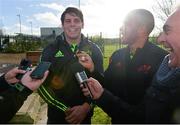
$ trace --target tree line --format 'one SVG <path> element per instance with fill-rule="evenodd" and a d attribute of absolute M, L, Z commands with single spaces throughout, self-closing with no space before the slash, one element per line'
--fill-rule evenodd
<path fill-rule="evenodd" d="M 47 41 L 38 37 L 28 36 L 21 34 L 18 35 L 13 37 L 6 36 L 4 37 L 1 36 L 0 47 L 0 52 L 5 53 L 23 53 L 29 51 L 40 51 L 48 44 L 53 41 Z M 122 48 L 123 47 L 121 42 L 120 38 L 103 38 L 100 36 L 93 36 L 89 37 L 89 39 L 98 45 L 104 54 L 104 46 L 109 44 L 114 45 L 112 44 L 118 45 L 118 48 Z M 156 37 L 151 37 L 149 38 L 150 42 L 156 43 Z"/>

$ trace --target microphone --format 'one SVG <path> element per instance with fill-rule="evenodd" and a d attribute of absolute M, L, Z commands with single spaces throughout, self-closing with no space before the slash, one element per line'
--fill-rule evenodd
<path fill-rule="evenodd" d="M 92 101 L 93 97 L 92 92 L 90 90 L 89 86 L 87 85 L 87 81 L 86 81 L 88 78 L 85 71 L 84 72 L 84 67 L 78 62 L 76 62 L 72 64 L 71 67 L 72 72 L 75 74 L 76 79 L 81 86 L 82 83 L 84 88 L 88 88 L 88 89 L 90 93 L 87 97 L 88 99 L 88 100 Z"/>
<path fill-rule="evenodd" d="M 32 65 L 32 64 L 31 60 L 24 58 L 23 58 L 20 63 L 18 67 L 18 69 L 19 69 L 27 71 L 31 71 Z M 22 78 L 24 74 L 17 74 L 16 77 L 17 79 L 21 80 L 21 78 Z"/>

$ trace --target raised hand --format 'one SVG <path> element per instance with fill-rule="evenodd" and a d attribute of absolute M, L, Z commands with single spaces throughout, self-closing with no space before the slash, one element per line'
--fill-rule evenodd
<path fill-rule="evenodd" d="M 95 71 L 94 70 L 94 64 L 91 58 L 86 52 L 82 51 L 78 51 L 76 54 L 77 58 L 78 56 L 79 62 L 81 65 L 84 65 L 82 66 L 86 68 L 91 72 Z"/>
<path fill-rule="evenodd" d="M 39 87 L 44 81 L 48 75 L 49 71 L 46 71 L 44 74 L 43 78 L 41 79 L 32 79 L 30 76 L 30 75 L 32 71 L 28 71 L 23 77 L 22 76 L 21 83 L 28 88 L 33 91 L 37 89 L 38 87 L 39 89 Z"/>
<path fill-rule="evenodd" d="M 17 74 L 23 74 L 27 71 L 19 69 L 18 68 L 17 66 L 16 68 L 14 68 L 6 73 L 5 76 L 5 80 L 8 81 L 6 82 L 10 84 L 19 82 L 19 81 L 16 77 Z"/>

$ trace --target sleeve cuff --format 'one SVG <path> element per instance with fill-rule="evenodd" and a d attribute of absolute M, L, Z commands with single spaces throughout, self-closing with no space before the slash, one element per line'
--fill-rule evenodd
<path fill-rule="evenodd" d="M 5 79 L 5 74 L 3 74 L 0 79 L 0 87 L 1 85 L 0 90 L 2 90 L 2 91 L 7 89 L 11 87 L 7 82 Z"/>
<path fill-rule="evenodd" d="M 101 97 L 97 100 L 96 99 L 96 104 L 106 111 L 111 112 L 114 110 L 115 111 L 119 110 L 127 112 L 131 112 L 132 111 L 134 107 L 133 107 L 124 101 L 120 98 L 116 96 L 115 96 L 110 92 L 108 90 L 104 89 L 104 91 Z M 114 108 L 117 107 L 119 108 Z"/>
<path fill-rule="evenodd" d="M 96 104 L 101 107 L 105 104 L 108 104 L 110 102 L 108 101 L 112 99 L 112 94 L 105 89 L 104 90 L 101 96 L 97 101 L 96 99 Z"/>
<path fill-rule="evenodd" d="M 28 88 L 21 83 L 17 83 L 13 85 L 14 89 L 18 90 L 17 91 L 22 93 L 28 96 L 29 95 L 33 92 L 33 91 Z"/>

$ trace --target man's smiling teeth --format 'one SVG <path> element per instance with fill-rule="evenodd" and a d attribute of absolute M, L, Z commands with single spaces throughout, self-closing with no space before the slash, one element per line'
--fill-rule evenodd
<path fill-rule="evenodd" d="M 74 29 L 69 29 L 70 32 L 74 32 L 76 30 Z"/>

